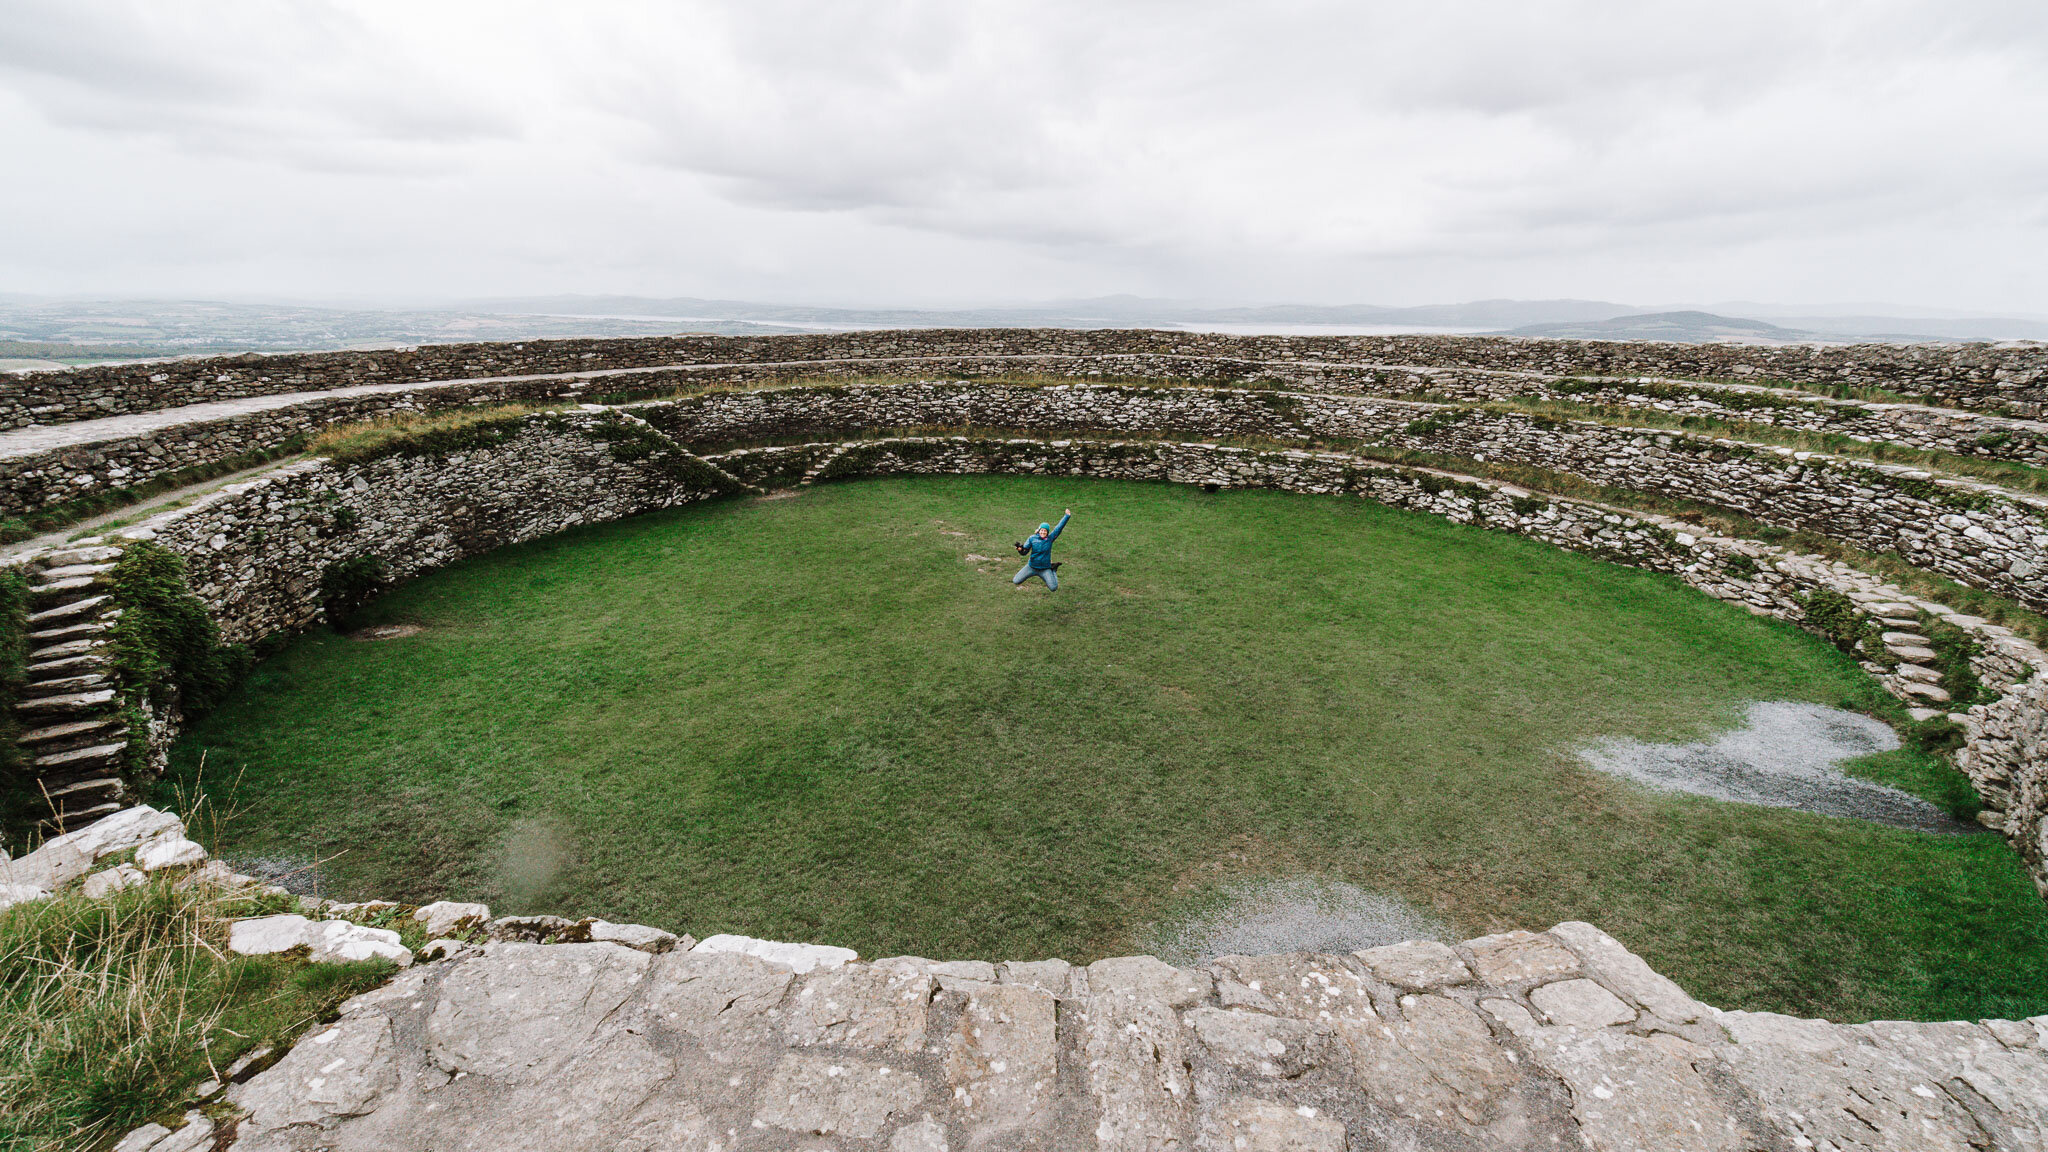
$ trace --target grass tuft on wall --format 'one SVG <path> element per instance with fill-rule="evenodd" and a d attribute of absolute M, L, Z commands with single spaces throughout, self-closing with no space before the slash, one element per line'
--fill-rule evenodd
<path fill-rule="evenodd" d="M 242 898 L 205 885 L 178 889 L 167 877 L 97 900 L 74 894 L 0 910 L 0 1149 L 99 1149 L 124 1131 L 179 1109 L 202 1079 L 219 1079 L 231 1062 L 263 1046 L 281 1050 L 346 999 L 387 980 L 395 968 L 385 961 L 319 965 L 285 956 L 238 956 L 225 949 L 231 919 L 295 909 L 289 897 Z"/>

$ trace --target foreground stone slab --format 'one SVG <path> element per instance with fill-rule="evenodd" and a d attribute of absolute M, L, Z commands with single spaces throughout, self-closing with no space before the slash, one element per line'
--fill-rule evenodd
<path fill-rule="evenodd" d="M 96 860 L 128 849 L 141 847 L 163 838 L 183 839 L 184 827 L 178 816 L 142 805 L 116 812 L 79 831 L 52 838 L 32 852 L 12 861 L 0 861 L 0 884 L 16 884 L 53 891 L 88 874 Z"/>
<path fill-rule="evenodd" d="M 758 957 L 802 974 L 820 967 L 830 968 L 840 966 L 856 959 L 858 954 L 850 949 L 831 946 L 772 941 L 727 934 L 717 934 L 698 942 L 692 950 L 705 953 L 732 952 Z"/>
<path fill-rule="evenodd" d="M 1353 1152 L 1393 1148 L 1418 1152 L 1759 1152 L 1803 1148 L 1856 1152 L 2037 1151 L 2048 1128 L 2048 1020 L 1844 1025 L 1702 1006 L 1591 925 L 1562 925 L 1548 934 L 1508 933 L 1459 946 L 1415 942 L 1357 955 L 1226 956 L 1202 969 L 1178 969 L 1150 957 L 1116 958 L 1076 970 L 1060 962 L 937 962 L 910 957 L 794 968 L 784 947 L 647 951 L 610 941 L 455 946 L 349 1003 L 277 1062 L 176 1131 L 155 1124 L 128 1134 L 122 1152 L 460 1152 L 475 1149 L 913 1152 Z M 338 923 L 280 915 L 237 924 L 237 950 L 282 950 Z"/>
<path fill-rule="evenodd" d="M 491 919 L 491 911 L 486 904 L 448 901 L 438 901 L 418 907 L 413 914 L 414 919 L 423 924 L 430 937 L 448 937 L 464 931 L 479 930 Z"/>
<path fill-rule="evenodd" d="M 312 921 L 297 915 L 277 915 L 236 921 L 230 928 L 229 950 L 246 955 L 282 954 L 302 947 L 313 961 L 352 961 L 381 958 L 405 967 L 413 963 L 413 956 L 396 932 L 365 927 L 345 921 Z"/>

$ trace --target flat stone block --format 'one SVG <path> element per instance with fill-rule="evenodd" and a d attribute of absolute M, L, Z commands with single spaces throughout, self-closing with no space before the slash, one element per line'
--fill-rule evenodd
<path fill-rule="evenodd" d="M 1465 942 L 1474 955 L 1479 977 L 1488 984 L 1503 985 L 1528 980 L 1546 980 L 1578 974 L 1582 968 L 1577 956 L 1553 938 L 1521 930 L 1484 937 Z"/>
<path fill-rule="evenodd" d="M 1554 1024 L 1590 1028 L 1600 1028 L 1623 1024 L 1635 1019 L 1636 1013 L 1628 1005 L 1594 981 L 1580 978 L 1543 985 L 1530 992 L 1530 1000 L 1549 1022 Z"/>
<path fill-rule="evenodd" d="M 1420 991 L 1469 982 L 1473 977 L 1470 969 L 1450 946 L 1434 941 L 1411 941 L 1360 951 L 1354 954 L 1379 978 L 1402 987 Z"/>

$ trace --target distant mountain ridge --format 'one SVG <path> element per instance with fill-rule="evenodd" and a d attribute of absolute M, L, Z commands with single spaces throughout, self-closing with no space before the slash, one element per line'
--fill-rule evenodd
<path fill-rule="evenodd" d="M 1661 341 L 1693 343 L 1716 342 L 1754 342 L 1789 343 L 1822 339 L 1817 334 L 1783 327 L 1769 322 L 1690 310 L 1629 315 L 1594 321 L 1530 324 L 1512 329 L 1508 334 L 1519 336 L 1576 339 Z"/>
<path fill-rule="evenodd" d="M 1047 302 L 1043 304 L 952 309 L 874 309 L 771 304 L 723 299 L 568 295 L 464 301 L 456 307 L 472 312 L 646 320 L 664 316 L 697 323 L 743 323 L 822 328 L 1054 326 L 1088 328 L 1131 326 L 1181 328 L 1364 328 L 1379 331 L 1440 331 L 1615 340 L 1824 342 L 2048 339 L 2048 320 L 1997 317 L 1783 316 L 1768 320 L 1697 309 L 1656 308 L 1580 299 L 1535 300 L 1491 299 L 1454 304 L 1406 306 L 1293 304 L 1237 305 L 1119 295 Z"/>
<path fill-rule="evenodd" d="M 63 299 L 0 294 L 0 370 L 47 368 L 70 364 L 239 351 L 310 351 L 458 342 L 693 334 L 747 335 L 887 328 L 982 327 L 1145 328 L 1242 334 L 1342 334 L 1455 333 L 1579 339 L 1775 343 L 2048 340 L 2048 320 L 1949 315 L 1936 318 L 1903 318 L 1870 313 L 1798 316 L 1784 307 L 1756 305 L 1768 320 L 1723 308 L 1648 308 L 1594 300 L 1487 300 L 1424 306 L 1281 304 L 1248 305 L 1118 295 L 1031 304 L 952 309 L 819 307 L 691 297 L 655 298 L 620 295 L 565 295 L 490 299 L 411 307 L 177 300 Z"/>
<path fill-rule="evenodd" d="M 1049 302 L 1037 305 L 952 309 L 869 309 L 767 304 L 723 299 L 564 295 L 463 301 L 454 306 L 465 311 L 608 317 L 654 317 L 793 324 L 881 326 L 1068 326 L 1179 325 L 1195 323 L 1445 327 L 1472 330 L 1500 329 L 1535 323 L 1589 321 L 1647 310 L 1610 302 L 1578 300 L 1485 300 L 1460 304 L 1411 306 L 1277 304 L 1273 305 L 1220 306 L 1193 301 L 1119 295 Z"/>

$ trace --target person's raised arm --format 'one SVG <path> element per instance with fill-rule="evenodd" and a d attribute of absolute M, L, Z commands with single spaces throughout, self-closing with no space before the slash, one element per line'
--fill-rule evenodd
<path fill-rule="evenodd" d="M 1067 524 L 1072 515 L 1071 509 L 1066 509 L 1061 519 L 1053 528 L 1048 536 L 1048 542 L 1056 539 Z"/>

